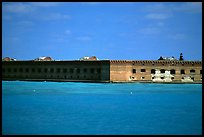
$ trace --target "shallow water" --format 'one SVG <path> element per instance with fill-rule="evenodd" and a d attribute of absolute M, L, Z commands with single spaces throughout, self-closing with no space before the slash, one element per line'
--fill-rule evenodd
<path fill-rule="evenodd" d="M 95 83 L 56 82 L 34 82 L 12 81 L 2 81 L 2 126 L 3 134 L 92 134 L 96 135 L 103 134 L 158 134 L 202 134 L 202 84 L 159 84 L 131 83 L 127 84 Z"/>

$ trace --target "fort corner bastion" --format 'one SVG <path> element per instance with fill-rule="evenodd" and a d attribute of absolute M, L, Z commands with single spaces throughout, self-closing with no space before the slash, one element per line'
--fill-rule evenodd
<path fill-rule="evenodd" d="M 202 61 L 197 61 L 163 60 L 99 60 L 97 59 L 85 60 L 55 61 L 50 59 L 46 60 L 34 59 L 36 60 L 24 60 L 20 61 L 16 60 L 10 60 L 2 60 L 2 80 L 18 80 L 49 81 L 63 81 L 86 82 L 134 82 L 171 83 L 202 83 Z"/>

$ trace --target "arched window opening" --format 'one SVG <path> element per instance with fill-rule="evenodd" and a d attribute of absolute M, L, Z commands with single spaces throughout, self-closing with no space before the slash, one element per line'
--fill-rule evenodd
<path fill-rule="evenodd" d="M 33 67 L 32 70 L 33 74 L 35 71 L 35 69 Z"/>
<path fill-rule="evenodd" d="M 38 68 L 38 73 L 41 73 L 41 68 Z"/>
<path fill-rule="evenodd" d="M 163 69 L 160 70 L 161 73 L 165 73 L 165 70 Z"/>
<path fill-rule="evenodd" d="M 12 69 L 8 68 L 8 72 L 11 72 L 11 70 Z"/>
<path fill-rule="evenodd" d="M 94 73 L 94 68 L 92 68 L 91 71 L 91 73 Z"/>
<path fill-rule="evenodd" d="M 170 69 L 170 74 L 175 74 L 175 70 L 173 68 L 171 71 Z"/>
<path fill-rule="evenodd" d="M 51 67 L 50 72 L 53 73 L 54 71 L 53 67 L 52 69 Z"/>
<path fill-rule="evenodd" d="M 101 73 L 101 69 L 99 67 L 97 70 L 98 75 L 99 74 Z"/>
<path fill-rule="evenodd" d="M 57 72 L 60 73 L 60 68 L 57 68 Z"/>
<path fill-rule="evenodd" d="M 67 69 L 65 67 L 63 70 L 63 73 L 66 73 L 67 71 Z"/>
<path fill-rule="evenodd" d="M 26 68 L 26 72 L 28 73 L 29 72 L 29 68 Z"/>
<path fill-rule="evenodd" d="M 80 69 L 78 67 L 77 72 L 78 73 L 80 73 Z"/>
<path fill-rule="evenodd" d="M 195 71 L 196 70 L 192 69 L 191 68 L 190 73 L 195 73 Z"/>
<path fill-rule="evenodd" d="M 141 69 L 141 72 L 146 72 L 146 69 Z"/>
<path fill-rule="evenodd" d="M 14 72 L 17 72 L 17 68 L 14 68 Z"/>
<path fill-rule="evenodd" d="M 155 74 L 155 69 L 151 69 L 151 74 Z"/>
<path fill-rule="evenodd" d="M 185 70 L 183 68 L 181 71 L 181 74 L 185 74 Z"/>
<path fill-rule="evenodd" d="M 48 69 L 46 68 L 45 67 L 44 72 L 47 73 Z"/>
<path fill-rule="evenodd" d="M 20 68 L 19 71 L 22 72 L 23 72 L 23 68 Z"/>
<path fill-rule="evenodd" d="M 71 73 L 75 72 L 74 71 L 71 67 L 70 72 Z M 71 77 L 72 79 L 72 76 Z"/>

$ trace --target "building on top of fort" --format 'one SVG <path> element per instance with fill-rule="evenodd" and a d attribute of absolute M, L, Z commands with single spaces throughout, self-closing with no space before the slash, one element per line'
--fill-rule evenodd
<path fill-rule="evenodd" d="M 95 56 L 90 56 L 92 57 L 85 56 L 79 59 L 80 60 L 100 60 Z"/>
<path fill-rule="evenodd" d="M 174 56 L 170 57 L 167 57 L 159 56 L 161 57 L 157 60 L 163 60 L 172 61 L 176 61 L 178 60 L 173 57 Z"/>
<path fill-rule="evenodd" d="M 50 57 L 48 57 L 42 56 L 44 57 L 39 57 L 33 60 L 36 61 L 52 61 L 54 60 Z"/>
<path fill-rule="evenodd" d="M 176 57 L 175 59 L 174 56 L 170 57 L 166 57 L 160 56 L 161 57 L 157 60 L 161 60 L 172 61 L 177 61 Z M 184 54 L 180 53 L 179 61 L 183 61 L 184 59 L 183 60 L 183 55 Z"/>
<path fill-rule="evenodd" d="M 1 60 L 3 61 L 16 61 L 16 59 L 14 58 L 6 57 Z"/>

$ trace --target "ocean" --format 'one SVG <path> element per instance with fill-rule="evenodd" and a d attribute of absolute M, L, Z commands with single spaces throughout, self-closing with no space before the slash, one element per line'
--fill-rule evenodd
<path fill-rule="evenodd" d="M 202 84 L 159 84 L 137 83 L 87 83 L 65 82 L 36 82 L 14 81 L 2 81 L 2 134 L 5 135 L 202 135 Z"/>

